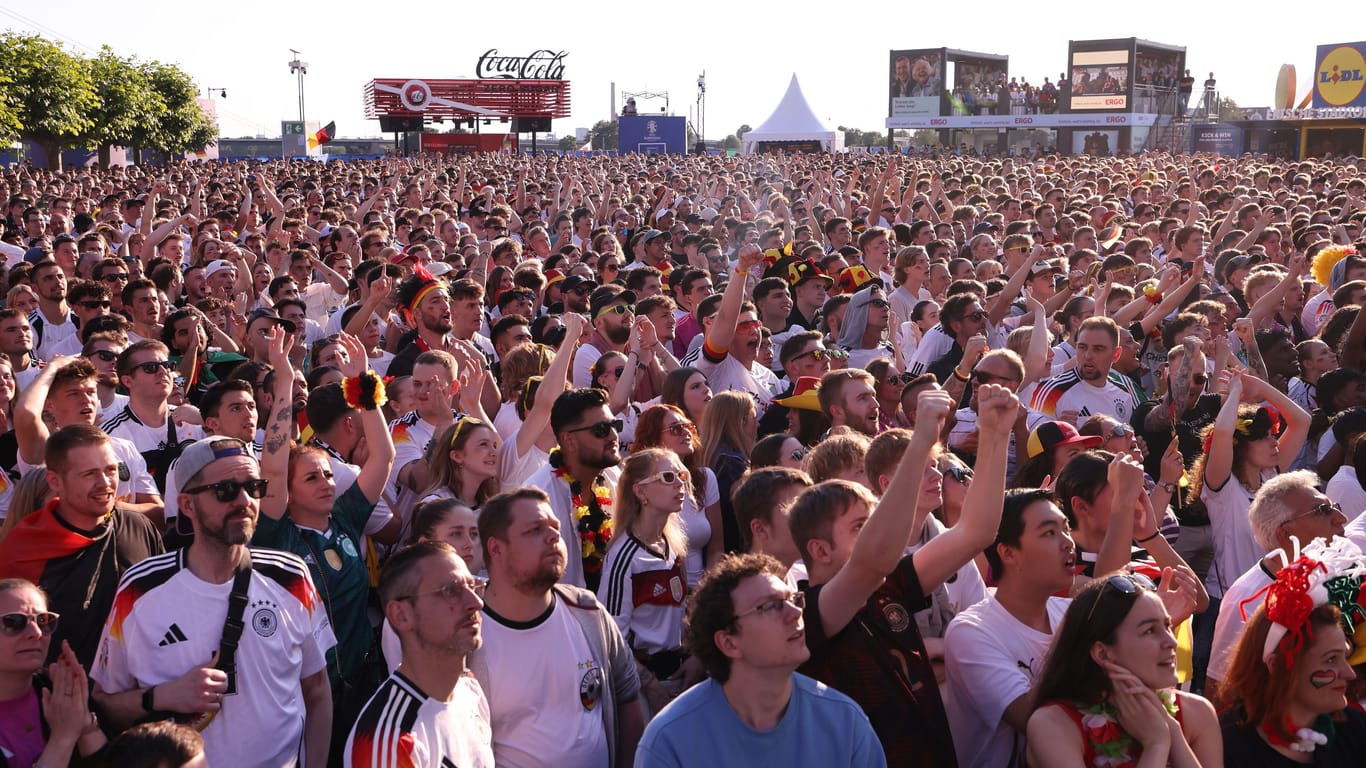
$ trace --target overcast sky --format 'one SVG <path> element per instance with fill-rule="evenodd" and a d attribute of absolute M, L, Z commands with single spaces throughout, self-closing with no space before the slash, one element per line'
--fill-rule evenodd
<path fill-rule="evenodd" d="M 1295 64 L 1303 97 L 1312 77 L 1316 45 L 1356 40 L 1333 33 L 1324 14 L 1279 7 L 1273 20 L 1251 6 L 1159 0 L 1141 4 L 1009 3 L 993 0 L 970 3 L 846 3 L 792 4 L 719 2 L 608 4 L 529 1 L 509 3 L 429 2 L 178 2 L 130 0 L 109 4 L 83 0 L 0 0 L 0 28 L 36 32 L 89 55 L 106 43 L 121 54 L 176 63 L 206 88 L 226 88 L 218 109 L 223 136 L 279 135 L 279 121 L 298 117 L 296 80 L 288 70 L 292 47 L 309 66 L 305 81 L 306 118 L 324 124 L 335 119 L 340 137 L 379 136 L 378 122 L 363 119 L 362 86 L 373 77 L 431 79 L 473 77 L 477 59 L 490 48 L 518 57 L 539 49 L 566 50 L 565 78 L 572 82 L 572 117 L 554 121 L 560 136 L 609 117 L 613 81 L 621 104 L 623 92 L 669 92 L 669 113 L 687 116 L 697 108 L 697 75 L 706 72 L 706 138 L 719 140 L 743 124 L 758 125 L 770 115 L 795 72 L 815 113 L 831 125 L 885 131 L 889 49 L 944 47 L 1010 56 L 1009 73 L 1038 84 L 1064 69 L 1069 40 L 1133 37 L 1187 48 L 1187 64 L 1200 83 L 1212 69 L 1224 94 L 1243 106 L 1269 106 L 1280 65 Z M 665 101 L 638 99 L 640 113 L 657 112 Z"/>

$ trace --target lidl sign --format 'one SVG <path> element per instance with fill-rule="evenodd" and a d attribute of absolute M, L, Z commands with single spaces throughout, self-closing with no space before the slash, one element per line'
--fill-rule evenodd
<path fill-rule="evenodd" d="M 1366 106 L 1366 42 L 1318 46 L 1316 61 L 1313 96 L 1313 107 L 1326 108 L 1352 106 Z"/>

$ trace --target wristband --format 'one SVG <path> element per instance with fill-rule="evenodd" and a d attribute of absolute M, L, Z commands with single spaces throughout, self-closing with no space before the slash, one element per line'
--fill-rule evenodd
<path fill-rule="evenodd" d="M 1156 485 L 1164 490 L 1170 494 L 1174 494 L 1177 489 L 1177 485 L 1173 483 L 1169 482 L 1158 482 Z"/>
<path fill-rule="evenodd" d="M 141 697 L 141 706 L 145 712 L 152 713 L 157 711 L 154 704 L 154 694 L 156 686 L 154 685 L 145 690 Z"/>
<path fill-rule="evenodd" d="M 966 383 L 970 381 L 971 377 L 970 375 L 963 375 L 959 373 L 956 367 L 952 371 L 952 376 L 962 382 Z"/>
<path fill-rule="evenodd" d="M 353 409 L 374 410 L 387 402 L 386 392 L 382 379 L 372 370 L 368 370 L 359 376 L 344 378 L 342 382 L 342 390 L 346 401 Z"/>
<path fill-rule="evenodd" d="M 1161 535 L 1160 529 L 1149 536 L 1145 537 L 1141 539 L 1136 539 L 1137 543 L 1141 544 L 1154 539 Z"/>

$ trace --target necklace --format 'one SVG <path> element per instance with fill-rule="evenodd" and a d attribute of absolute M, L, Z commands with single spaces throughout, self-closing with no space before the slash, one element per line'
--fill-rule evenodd
<path fill-rule="evenodd" d="M 554 475 L 568 484 L 571 495 L 571 508 L 581 548 L 581 556 L 585 575 L 591 574 L 595 577 L 599 574 L 613 534 L 610 508 L 612 503 L 610 489 L 600 484 L 601 476 L 594 478 L 590 494 L 585 498 L 581 482 L 573 477 L 564 464 L 560 449 L 556 448 L 551 453 L 551 463 L 554 468 Z"/>
<path fill-rule="evenodd" d="M 1086 740 L 1091 744 L 1097 756 L 1105 759 L 1104 765 L 1122 766 L 1130 764 L 1138 758 L 1133 752 L 1138 743 L 1123 728 L 1119 722 L 1117 708 L 1110 701 L 1103 700 L 1080 710 L 1082 726 Z M 1169 689 L 1157 692 L 1165 710 L 1174 718 L 1178 709 L 1173 691 Z"/>

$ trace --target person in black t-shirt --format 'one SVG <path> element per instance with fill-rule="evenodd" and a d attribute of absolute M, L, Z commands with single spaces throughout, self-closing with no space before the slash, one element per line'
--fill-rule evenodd
<path fill-rule="evenodd" d="M 916 499 L 933 450 L 953 400 L 939 388 L 927 388 L 918 397 L 916 429 L 880 504 L 861 486 L 838 480 L 828 481 L 802 493 L 788 518 L 794 540 L 808 569 L 805 614 L 811 659 L 799 669 L 850 696 L 862 706 L 883 744 L 890 766 L 955 766 L 957 761 L 932 666 L 912 614 L 928 606 L 928 595 L 990 544 L 998 529 L 1004 495 L 1007 436 L 1014 425 L 1020 402 L 1007 389 L 987 384 L 978 391 L 982 443 L 960 522 L 907 557 L 903 552 L 912 530 L 919 530 L 925 519 L 905 499 Z"/>

